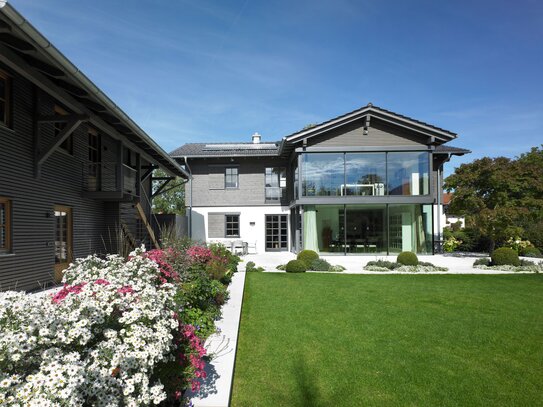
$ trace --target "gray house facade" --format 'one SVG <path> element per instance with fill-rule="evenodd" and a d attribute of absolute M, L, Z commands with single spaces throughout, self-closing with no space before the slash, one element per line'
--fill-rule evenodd
<path fill-rule="evenodd" d="M 446 144 L 458 136 L 452 132 L 369 104 L 364 107 L 285 137 L 279 142 L 263 143 L 257 133 L 249 143 L 209 143 L 187 144 L 170 153 L 193 176 L 187 189 L 187 209 L 192 237 L 196 239 L 226 241 L 240 239 L 255 247 L 257 252 L 277 250 L 297 251 L 307 249 L 333 254 L 391 254 L 405 251 L 432 254 L 441 235 L 441 199 L 443 166 L 452 156 L 467 154 L 468 150 L 453 147 Z"/>
<path fill-rule="evenodd" d="M 0 8 L 0 290 L 14 289 L 30 290 L 49 285 L 61 275 L 72 259 L 95 253 L 116 252 L 119 248 L 119 234 L 132 246 L 142 243 L 153 244 L 153 237 L 148 228 L 152 195 L 152 171 L 160 167 L 171 176 L 189 177 L 187 173 L 104 94 L 35 29 L 9 4 L 2 2 Z"/>

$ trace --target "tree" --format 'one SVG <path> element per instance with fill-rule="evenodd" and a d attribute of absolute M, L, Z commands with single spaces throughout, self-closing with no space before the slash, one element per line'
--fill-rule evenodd
<path fill-rule="evenodd" d="M 152 204 L 153 212 L 159 214 L 172 214 L 185 215 L 185 194 L 184 183 L 182 179 L 178 177 L 168 183 L 164 189 L 166 192 L 160 194 L 154 198 L 153 197 Z M 165 181 L 153 181 L 153 192 L 154 194 Z M 170 176 L 161 170 L 155 170 L 153 176 L 154 177 L 165 177 Z"/>
<path fill-rule="evenodd" d="M 467 225 L 477 229 L 491 241 L 490 250 L 494 248 L 495 243 L 501 243 L 512 237 L 526 237 L 526 231 L 535 223 L 543 224 L 543 150 L 535 146 L 530 152 L 523 154 L 515 159 L 511 159 L 504 157 L 493 158 L 485 157 L 468 164 L 463 164 L 451 175 L 445 180 L 444 188 L 449 192 L 455 190 L 450 206 L 451 212 L 466 216 Z"/>

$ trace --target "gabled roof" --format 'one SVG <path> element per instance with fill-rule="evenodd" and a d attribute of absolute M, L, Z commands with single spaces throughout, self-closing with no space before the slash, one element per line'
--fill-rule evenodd
<path fill-rule="evenodd" d="M 441 139 L 444 142 L 449 141 L 457 137 L 457 134 L 430 124 L 375 106 L 369 102 L 368 105 L 318 124 L 309 128 L 304 129 L 284 137 L 284 141 L 291 142 L 305 138 L 312 137 L 352 121 L 361 119 L 368 116 L 377 118 L 383 121 L 388 122 L 431 136 Z"/>
<path fill-rule="evenodd" d="M 124 112 L 57 49 L 19 13 L 6 0 L 0 0 L 0 60 L 14 70 L 23 72 L 28 78 L 46 91 L 75 113 L 89 115 L 91 123 L 109 135 L 125 140 L 127 145 L 136 147 L 143 152 L 147 159 L 159 165 L 171 174 L 188 178 L 189 174 L 173 159 Z"/>
<path fill-rule="evenodd" d="M 469 150 L 454 147 L 443 144 L 457 137 L 456 133 L 431 125 L 427 123 L 374 106 L 370 103 L 366 106 L 316 125 L 285 136 L 280 142 L 264 143 L 196 143 L 186 144 L 171 152 L 171 156 L 176 158 L 191 157 L 219 157 L 223 156 L 234 157 L 261 156 L 281 156 L 285 157 L 304 139 L 316 136 L 335 128 L 365 117 L 369 118 L 370 122 L 375 119 L 381 121 L 387 122 L 400 127 L 407 128 L 424 136 L 431 137 L 434 141 L 433 145 L 436 153 L 459 155 L 470 153 Z"/>

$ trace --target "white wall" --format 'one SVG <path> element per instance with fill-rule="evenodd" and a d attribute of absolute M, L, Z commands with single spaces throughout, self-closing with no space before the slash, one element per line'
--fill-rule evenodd
<path fill-rule="evenodd" d="M 210 240 L 208 236 L 208 214 L 211 213 L 223 212 L 228 213 L 240 213 L 240 238 L 210 239 L 213 241 L 224 241 L 225 243 L 236 240 L 242 240 L 245 242 L 256 242 L 257 253 L 261 253 L 265 252 L 265 215 L 272 215 L 277 214 L 290 215 L 289 207 L 273 206 L 237 207 L 230 206 L 216 207 L 200 207 L 192 208 L 192 216 L 189 218 L 192 225 L 192 239 L 197 240 L 206 241 Z M 290 217 L 288 217 L 288 249 L 290 250 L 291 246 L 290 237 Z M 185 212 L 189 215 L 189 207 Z M 254 221 L 254 225 L 250 224 Z"/>

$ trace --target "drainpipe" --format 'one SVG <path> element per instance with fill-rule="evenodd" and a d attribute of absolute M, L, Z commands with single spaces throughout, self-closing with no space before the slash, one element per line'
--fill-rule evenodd
<path fill-rule="evenodd" d="M 188 221 L 189 233 L 189 238 L 192 239 L 192 208 L 193 190 L 192 185 L 193 187 L 192 176 L 192 172 L 188 163 L 188 157 L 186 156 L 185 155 L 184 159 L 187 170 L 188 168 L 189 178 L 189 185 L 190 193 Z"/>
<path fill-rule="evenodd" d="M 437 187 L 437 210 L 438 214 L 437 219 L 437 232 L 438 242 L 441 242 L 442 238 L 441 227 L 441 219 L 443 211 L 442 208 L 442 201 L 441 203 L 443 193 L 442 189 L 442 185 L 441 181 L 442 177 L 444 164 L 450 160 L 452 154 L 448 154 L 446 159 L 442 162 L 438 168 Z M 439 251 L 442 252 L 442 246 L 440 246 Z"/>

